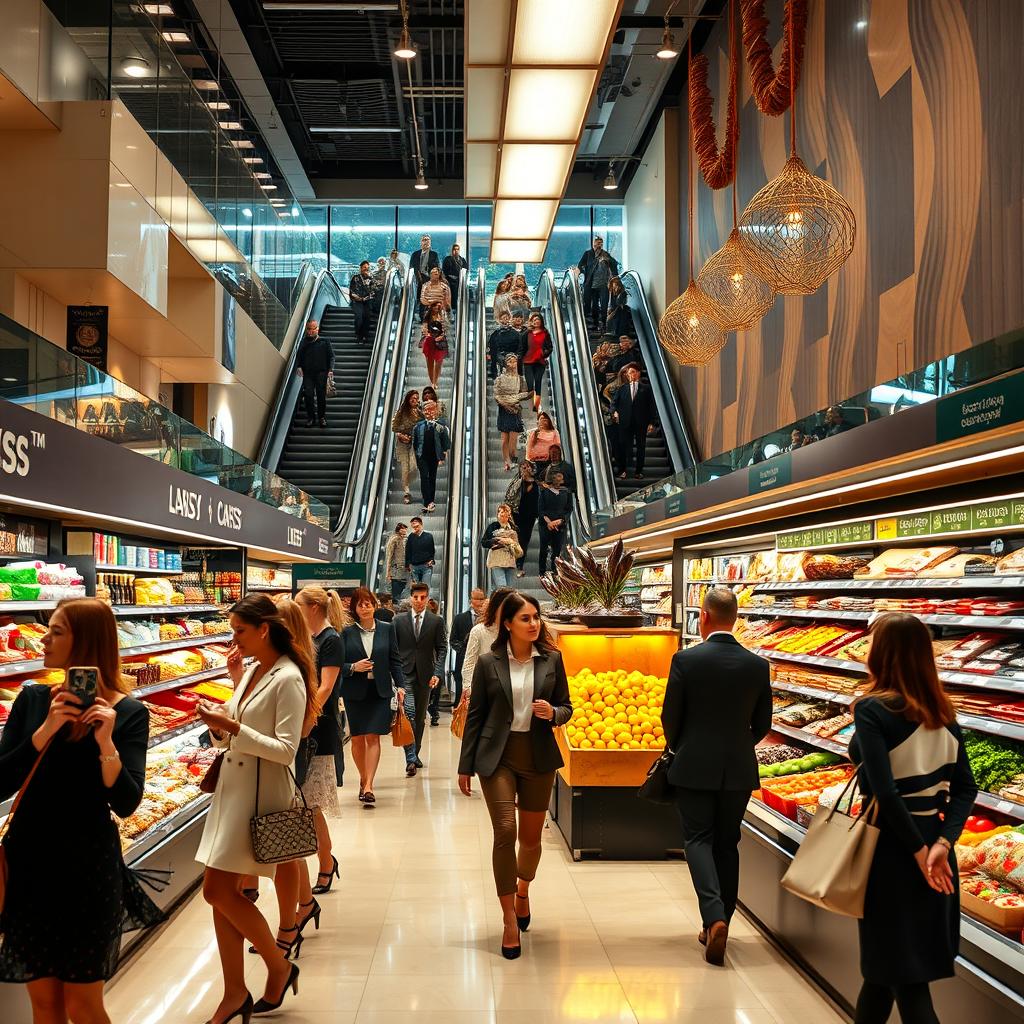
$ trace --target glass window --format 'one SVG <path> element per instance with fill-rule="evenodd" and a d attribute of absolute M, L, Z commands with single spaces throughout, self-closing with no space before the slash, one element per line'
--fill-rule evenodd
<path fill-rule="evenodd" d="M 346 284 L 349 278 L 356 273 L 360 262 L 368 258 L 373 264 L 379 256 L 388 257 L 395 243 L 396 208 L 392 206 L 359 206 L 337 205 L 331 207 L 330 239 L 330 268 L 340 283 Z"/>
<path fill-rule="evenodd" d="M 467 234 L 466 206 L 462 205 L 450 206 L 399 206 L 398 211 L 398 248 L 406 265 L 412 254 L 421 247 L 421 240 L 424 235 L 430 235 L 432 249 L 437 252 L 441 260 L 450 253 L 453 244 L 458 243 L 464 252 L 467 247 Z"/>
<path fill-rule="evenodd" d="M 625 247 L 625 206 L 618 205 L 612 206 L 593 206 L 593 221 L 595 234 L 600 234 L 604 240 L 604 246 L 618 262 L 620 269 L 624 271 L 629 268 L 628 257 Z"/>

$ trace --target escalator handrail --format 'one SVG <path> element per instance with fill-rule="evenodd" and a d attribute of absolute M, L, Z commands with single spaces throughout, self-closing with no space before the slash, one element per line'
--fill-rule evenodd
<path fill-rule="evenodd" d="M 449 454 L 449 489 L 446 513 L 442 608 L 449 620 L 460 609 L 468 607 L 469 592 L 467 556 L 467 545 L 472 543 L 472 534 L 466 529 L 465 506 L 475 500 L 472 458 L 466 456 L 472 452 L 475 418 L 466 412 L 469 407 L 479 402 L 479 395 L 473 392 L 473 366 L 476 356 L 469 343 L 470 313 L 468 271 L 460 270 L 457 299 L 455 367 L 449 408 L 450 416 L 451 448 Z"/>
<path fill-rule="evenodd" d="M 694 468 L 697 461 L 697 453 L 688 427 L 684 408 L 677 390 L 673 385 L 663 347 L 659 341 L 656 322 L 639 275 L 636 271 L 627 271 L 620 276 L 629 298 L 640 349 L 647 369 L 647 377 L 653 391 L 662 431 L 675 473 Z"/>
<path fill-rule="evenodd" d="M 415 270 L 406 271 L 403 288 L 399 290 L 395 285 L 403 279 L 396 269 L 388 271 L 385 286 L 388 315 L 382 302 L 367 381 L 367 395 L 373 394 L 375 399 L 372 411 L 364 407 L 354 443 L 352 466 L 338 521 L 334 531 L 336 545 L 352 554 L 365 547 L 369 539 L 378 537 L 386 512 L 388 477 L 394 450 L 394 435 L 390 428 L 390 417 L 399 404 L 404 383 L 411 331 L 419 290 Z M 368 586 L 375 586 L 375 563 L 367 557 Z M 397 316 L 390 313 L 392 300 L 397 302 Z"/>
<path fill-rule="evenodd" d="M 271 471 L 276 471 L 292 420 L 291 414 L 295 407 L 302 381 L 296 373 L 296 362 L 306 324 L 310 319 L 320 297 L 321 288 L 325 289 L 324 299 L 334 298 L 335 302 L 325 301 L 321 308 L 331 305 L 347 305 L 348 301 L 333 274 L 327 269 L 318 271 L 302 316 L 295 322 L 298 335 L 292 342 L 274 402 L 269 412 L 263 438 L 256 460 L 257 464 Z"/>
<path fill-rule="evenodd" d="M 491 510 L 486 507 L 489 490 L 488 457 L 488 441 L 490 386 L 487 360 L 489 340 L 487 330 L 486 268 L 481 267 L 478 272 L 475 301 L 475 338 L 474 391 L 481 399 L 474 405 L 475 415 L 473 457 L 477 472 L 473 475 L 476 481 L 477 495 L 469 509 L 466 522 L 470 523 L 470 537 L 472 545 L 470 587 L 479 586 L 486 594 L 490 590 L 484 550 L 478 543 L 485 530 Z"/>

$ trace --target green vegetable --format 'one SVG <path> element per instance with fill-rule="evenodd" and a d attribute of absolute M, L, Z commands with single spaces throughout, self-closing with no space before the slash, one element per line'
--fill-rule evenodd
<path fill-rule="evenodd" d="M 965 730 L 964 741 L 968 757 L 976 782 L 980 789 L 989 792 L 996 792 L 1024 770 L 1024 747 L 1018 744 Z"/>

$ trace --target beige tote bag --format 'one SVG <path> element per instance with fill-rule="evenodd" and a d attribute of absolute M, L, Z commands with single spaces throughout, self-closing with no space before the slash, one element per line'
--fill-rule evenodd
<path fill-rule="evenodd" d="M 815 905 L 836 913 L 856 918 L 863 918 L 866 887 L 880 831 L 875 824 L 877 817 L 877 806 L 873 798 L 856 818 L 838 810 L 847 792 L 857 778 L 856 773 L 850 780 L 832 809 L 826 813 L 822 810 L 815 815 L 806 836 L 781 882 L 786 890 Z"/>

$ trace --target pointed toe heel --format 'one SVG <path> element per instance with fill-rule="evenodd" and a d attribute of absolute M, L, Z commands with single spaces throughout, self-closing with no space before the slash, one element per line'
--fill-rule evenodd
<path fill-rule="evenodd" d="M 262 998 L 252 1006 L 252 1015 L 258 1015 L 271 1012 L 280 1008 L 290 988 L 296 997 L 298 993 L 298 980 L 300 971 L 297 965 L 293 965 L 287 981 L 278 1000 L 274 1003 Z"/>

